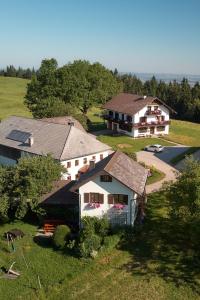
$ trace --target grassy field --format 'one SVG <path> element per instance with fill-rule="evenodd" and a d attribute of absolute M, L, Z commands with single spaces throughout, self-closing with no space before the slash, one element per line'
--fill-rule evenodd
<path fill-rule="evenodd" d="M 10 228 L 18 227 L 23 230 L 26 234 L 24 238 L 16 242 L 16 252 L 10 252 L 6 242 L 2 238 L 0 241 L 0 266 L 8 268 L 14 260 L 16 262 L 15 269 L 21 272 L 21 276 L 16 280 L 7 280 L 0 277 L 0 299 L 8 300 L 13 299 L 29 300 L 42 299 L 56 300 L 71 299 L 84 299 L 88 300 L 97 299 L 125 299 L 146 300 L 151 298 L 155 300 L 182 299 L 187 300 L 200 299 L 199 262 L 195 261 L 191 255 L 191 251 L 179 239 L 176 235 L 177 232 L 168 216 L 167 202 L 163 194 L 153 194 L 149 197 L 145 223 L 135 228 L 134 232 L 129 234 L 122 242 L 118 249 L 113 250 L 110 252 L 102 253 L 94 260 L 85 260 L 70 256 L 66 253 L 63 253 L 53 250 L 49 241 L 34 241 L 34 236 L 36 232 L 36 226 L 26 224 L 19 222 L 12 224 L 5 225 L 0 227 L 0 236 Z M 39 287 L 38 276 L 40 280 L 42 288 Z"/>
<path fill-rule="evenodd" d="M 200 124 L 189 122 L 177 120 L 171 120 L 170 131 L 169 135 L 164 137 L 166 139 L 173 142 L 182 144 L 190 146 L 199 147 L 200 145 Z M 96 116 L 102 112 L 99 108 L 93 108 L 89 111 L 88 116 L 91 121 L 93 125 L 93 129 L 96 130 L 100 130 L 105 128 L 105 125 L 100 117 Z"/>
<path fill-rule="evenodd" d="M 120 151 L 135 152 L 142 150 L 146 145 L 153 144 L 161 144 L 164 146 L 172 146 L 172 143 L 162 140 L 158 138 L 146 138 L 132 139 L 131 137 L 125 136 L 115 136 L 101 135 L 97 138 L 101 141 L 109 145 L 115 150 L 119 149 Z"/>
<path fill-rule="evenodd" d="M 0 119 L 3 119 L 11 115 L 30 116 L 32 115 L 30 113 L 23 103 L 26 90 L 26 86 L 29 80 L 17 78 L 3 77 L 0 76 Z"/>
<path fill-rule="evenodd" d="M 200 145 L 200 124 L 198 124 L 190 122 L 176 120 L 172 120 L 170 128 L 170 132 L 169 136 L 164 137 L 168 140 L 173 141 L 173 142 L 182 144 L 195 147 L 199 147 Z"/>

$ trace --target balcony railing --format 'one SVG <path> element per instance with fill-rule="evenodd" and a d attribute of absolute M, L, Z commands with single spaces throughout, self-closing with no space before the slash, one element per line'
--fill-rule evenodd
<path fill-rule="evenodd" d="M 102 117 L 106 120 L 112 121 L 118 123 L 122 123 L 127 124 L 132 123 L 132 120 L 128 119 L 127 120 L 123 120 L 119 118 L 117 118 L 111 115 L 105 115 Z"/>
<path fill-rule="evenodd" d="M 161 113 L 161 110 L 147 110 L 146 113 L 146 115 L 161 115 L 162 111 Z"/>
<path fill-rule="evenodd" d="M 113 116 L 109 115 L 104 115 L 104 119 L 114 122 L 119 123 L 121 126 L 121 130 L 124 125 L 124 129 L 124 130 L 128 130 L 126 129 L 125 128 L 129 128 L 130 131 L 130 127 L 136 127 L 134 128 L 143 127 L 150 127 L 159 125 L 161 126 L 168 125 L 170 124 L 170 120 L 162 121 L 156 121 L 146 122 L 133 123 L 127 120 L 123 120 L 117 119 Z"/>
<path fill-rule="evenodd" d="M 167 121 L 163 121 L 147 122 L 142 122 L 133 124 L 133 127 L 137 127 L 135 128 L 142 127 L 148 127 L 146 126 L 150 127 L 160 125 L 160 126 L 165 125 L 169 125 L 170 123 L 170 122 L 168 119 Z"/>

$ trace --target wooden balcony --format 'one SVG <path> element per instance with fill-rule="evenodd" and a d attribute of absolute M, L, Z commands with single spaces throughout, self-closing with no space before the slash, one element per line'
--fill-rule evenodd
<path fill-rule="evenodd" d="M 170 123 L 169 119 L 168 121 L 163 121 L 147 122 L 142 122 L 133 124 L 133 126 L 134 128 L 145 127 L 162 126 L 167 125 L 171 124 Z"/>
<path fill-rule="evenodd" d="M 147 110 L 145 114 L 148 115 L 161 115 L 162 111 L 161 113 L 161 110 Z"/>

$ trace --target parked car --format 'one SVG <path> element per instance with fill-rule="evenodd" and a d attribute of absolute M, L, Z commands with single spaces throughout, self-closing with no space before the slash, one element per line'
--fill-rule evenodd
<path fill-rule="evenodd" d="M 164 148 L 163 146 L 158 144 L 153 144 L 155 145 L 149 145 L 144 148 L 144 150 L 152 152 L 157 152 L 155 153 L 161 152 L 165 149 Z"/>

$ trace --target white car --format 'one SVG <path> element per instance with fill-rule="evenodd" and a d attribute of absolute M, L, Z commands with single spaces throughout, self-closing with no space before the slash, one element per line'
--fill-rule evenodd
<path fill-rule="evenodd" d="M 144 150 L 152 152 L 157 152 L 155 153 L 161 152 L 165 149 L 164 148 L 163 146 L 158 144 L 153 144 L 155 145 L 149 145 L 144 148 Z"/>

